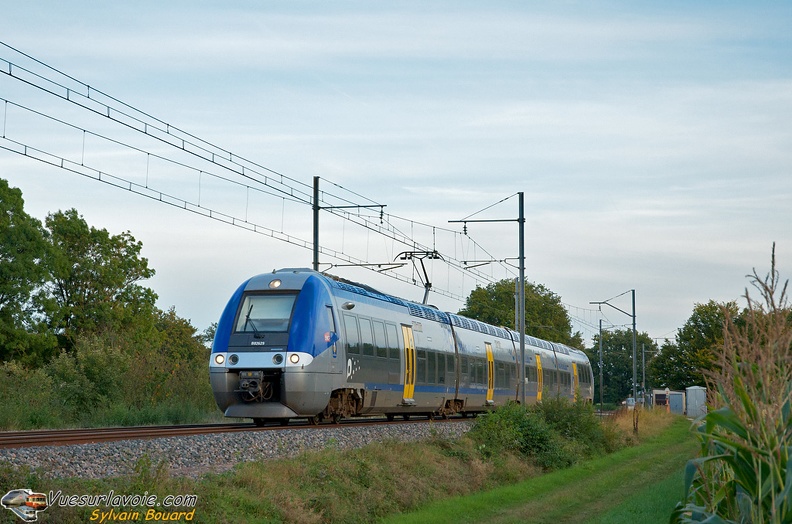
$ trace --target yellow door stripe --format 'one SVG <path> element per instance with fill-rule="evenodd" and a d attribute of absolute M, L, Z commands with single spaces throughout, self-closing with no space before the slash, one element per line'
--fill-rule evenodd
<path fill-rule="evenodd" d="M 492 402 L 494 397 L 494 359 L 493 354 L 492 347 L 490 343 L 485 343 L 486 352 L 487 360 L 487 395 L 486 399 L 488 402 Z"/>
<path fill-rule="evenodd" d="M 578 399 L 579 384 L 578 371 L 576 363 L 572 363 L 573 375 L 573 390 L 574 400 L 577 401 Z"/>
<path fill-rule="evenodd" d="M 404 372 L 404 385 L 403 396 L 404 400 L 412 400 L 414 396 L 416 372 L 415 365 L 416 356 L 412 328 L 411 326 L 402 325 L 403 336 L 404 340 L 404 361 L 405 365 Z"/>

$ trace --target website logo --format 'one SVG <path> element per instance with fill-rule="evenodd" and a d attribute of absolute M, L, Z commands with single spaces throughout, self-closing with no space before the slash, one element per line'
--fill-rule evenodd
<path fill-rule="evenodd" d="M 25 522 L 33 522 L 37 521 L 39 511 L 44 511 L 48 506 L 47 496 L 42 493 L 37 493 L 33 492 L 29 489 L 15 489 L 10 491 L 0 499 L 0 504 L 5 508 L 11 511 L 18 517 Z"/>

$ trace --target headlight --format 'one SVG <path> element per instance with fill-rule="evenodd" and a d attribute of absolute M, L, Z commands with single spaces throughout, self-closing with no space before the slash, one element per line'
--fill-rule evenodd
<path fill-rule="evenodd" d="M 292 364 L 296 364 L 299 362 L 300 358 L 298 354 L 294 353 L 290 355 L 289 356 L 289 360 Z"/>
<path fill-rule="evenodd" d="M 224 354 L 219 353 L 215 355 L 214 360 L 217 365 L 223 365 L 225 361 L 225 357 Z"/>
<path fill-rule="evenodd" d="M 272 358 L 273 364 L 278 365 L 280 365 L 283 361 L 283 356 L 280 354 L 275 354 Z"/>

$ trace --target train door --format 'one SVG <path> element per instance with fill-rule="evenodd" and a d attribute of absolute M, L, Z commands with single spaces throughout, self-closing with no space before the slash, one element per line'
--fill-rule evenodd
<path fill-rule="evenodd" d="M 542 400 L 543 384 L 543 373 L 541 359 L 541 355 L 537 352 L 535 356 L 536 357 L 537 371 L 537 402 L 540 402 Z"/>
<path fill-rule="evenodd" d="M 578 400 L 579 386 L 579 382 L 578 369 L 576 363 L 572 362 L 573 380 L 573 385 L 572 383 L 573 391 L 573 397 L 576 402 Z"/>
<path fill-rule="evenodd" d="M 403 401 L 410 404 L 414 403 L 414 396 L 416 373 L 416 352 L 414 342 L 412 326 L 402 325 L 403 338 L 404 342 L 403 352 L 404 362 L 404 378 Z"/>
<path fill-rule="evenodd" d="M 494 404 L 494 383 L 495 379 L 494 366 L 494 360 L 492 347 L 491 343 L 486 342 L 485 345 L 487 361 L 487 388 L 486 403 L 490 405 Z"/>

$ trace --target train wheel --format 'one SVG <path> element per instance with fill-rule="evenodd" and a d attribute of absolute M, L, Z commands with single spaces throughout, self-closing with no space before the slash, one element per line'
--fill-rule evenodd
<path fill-rule="evenodd" d="M 331 417 L 331 420 L 333 424 L 339 424 L 340 422 L 341 416 L 337 414 L 333 414 Z"/>
<path fill-rule="evenodd" d="M 262 418 L 253 418 L 253 420 L 254 424 L 258 427 L 262 427 L 266 425 L 266 419 Z"/>
<path fill-rule="evenodd" d="M 410 415 L 409 414 L 406 414 L 402 415 L 403 420 L 405 421 L 409 421 L 410 417 Z"/>
<path fill-rule="evenodd" d="M 463 411 L 461 413 L 460 411 L 462 418 L 466 418 L 468 417 L 468 413 Z"/>
<path fill-rule="evenodd" d="M 309 425 L 318 425 L 319 421 L 318 421 L 317 417 L 308 417 L 308 421 Z"/>
<path fill-rule="evenodd" d="M 390 422 L 392 422 L 394 419 L 394 415 L 392 414 L 386 414 L 386 419 Z"/>

